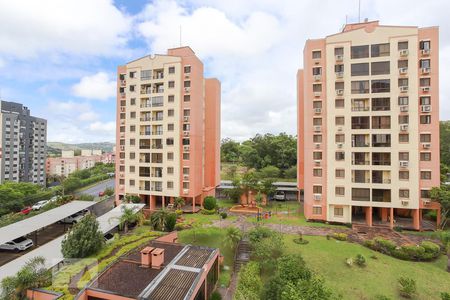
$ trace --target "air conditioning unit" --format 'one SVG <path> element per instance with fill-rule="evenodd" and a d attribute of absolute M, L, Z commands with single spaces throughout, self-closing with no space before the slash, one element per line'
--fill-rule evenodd
<path fill-rule="evenodd" d="M 315 132 L 320 132 L 321 131 L 321 127 L 319 124 L 318 126 L 314 126 L 313 129 Z"/>
<path fill-rule="evenodd" d="M 121 108 L 120 106 L 120 111 L 123 112 L 127 111 L 126 110 L 126 108 L 122 106 Z"/>
<path fill-rule="evenodd" d="M 335 55 L 335 60 L 338 61 L 342 61 L 343 59 L 343 55 Z"/>
<path fill-rule="evenodd" d="M 187 181 L 188 179 L 189 181 L 189 175 L 183 175 L 183 180 Z"/>
<path fill-rule="evenodd" d="M 404 92 L 402 93 L 407 92 L 408 92 L 408 86 L 400 86 L 400 92 Z"/>
<path fill-rule="evenodd" d="M 337 143 L 337 147 L 339 148 L 343 148 L 343 143 Z"/>
<path fill-rule="evenodd" d="M 399 68 L 399 72 L 402 76 L 403 75 L 407 74 L 408 68 L 404 67 L 403 68 Z"/>
<path fill-rule="evenodd" d="M 405 168 L 407 168 L 409 166 L 409 162 L 407 161 L 400 161 L 399 163 L 400 167 Z"/>
<path fill-rule="evenodd" d="M 185 136 L 189 136 L 189 131 L 184 131 L 183 134 Z"/>
<path fill-rule="evenodd" d="M 187 195 L 189 193 L 189 189 L 183 189 L 183 194 Z"/>
<path fill-rule="evenodd" d="M 122 80 L 120 81 L 121 85 L 126 85 L 126 80 Z"/>
<path fill-rule="evenodd" d="M 188 145 L 184 145 L 183 147 L 183 151 L 187 152 L 190 151 L 190 146 Z"/>
<path fill-rule="evenodd" d="M 190 78 L 190 73 L 185 73 L 184 77 L 186 78 Z"/>
<path fill-rule="evenodd" d="M 430 91 L 430 87 L 429 86 L 428 86 L 421 87 L 422 91 L 425 92 L 429 92 Z"/>
<path fill-rule="evenodd" d="M 341 96 L 344 94 L 344 90 L 342 89 L 337 89 L 336 91 L 336 95 Z"/>
<path fill-rule="evenodd" d="M 120 146 L 120 150 L 123 151 L 125 151 L 125 146 Z"/>
<path fill-rule="evenodd" d="M 314 80 L 316 81 L 320 81 L 322 78 L 322 76 L 320 75 L 314 75 Z"/>
<path fill-rule="evenodd" d="M 184 87 L 184 92 L 189 93 L 190 91 L 190 87 Z"/>
<path fill-rule="evenodd" d="M 322 194 L 313 194 L 313 200 L 318 201 L 320 201 L 322 198 Z"/>
<path fill-rule="evenodd" d="M 322 160 L 314 160 L 315 165 L 320 165 L 321 161 Z"/>
<path fill-rule="evenodd" d="M 421 73 L 424 74 L 429 74 L 430 72 L 430 68 L 428 67 L 424 67 L 426 68 L 421 68 Z"/>
<path fill-rule="evenodd" d="M 340 71 L 342 72 L 338 72 L 334 73 L 336 74 L 336 78 L 343 78 L 344 74 L 344 72 Z"/>
<path fill-rule="evenodd" d="M 343 127 L 342 126 L 338 126 L 337 129 L 337 131 L 343 131 Z"/>
<path fill-rule="evenodd" d="M 321 108 L 314 108 L 314 112 L 317 114 L 320 114 L 322 110 Z"/>
<path fill-rule="evenodd" d="M 321 144 L 319 143 L 315 143 L 315 147 L 316 149 L 320 149 Z"/>
<path fill-rule="evenodd" d="M 431 201 L 430 199 L 422 199 L 424 205 L 428 205 L 432 202 Z"/>
<path fill-rule="evenodd" d="M 184 116 L 183 120 L 185 121 L 183 122 L 189 122 L 189 116 Z"/>
<path fill-rule="evenodd" d="M 422 105 L 421 108 L 421 112 L 431 112 L 431 105 Z"/>
<path fill-rule="evenodd" d="M 399 51 L 399 55 L 403 57 L 408 56 L 409 52 L 408 49 L 404 49 Z"/>
<path fill-rule="evenodd" d="M 402 206 L 408 206 L 409 204 L 409 200 L 407 199 L 402 199 L 401 202 Z"/>
<path fill-rule="evenodd" d="M 431 144 L 429 143 L 423 143 L 422 146 L 424 149 L 430 149 L 431 148 Z"/>
<path fill-rule="evenodd" d="M 403 131 L 407 131 L 409 127 L 408 124 L 401 124 L 400 126 L 400 130 Z"/>
<path fill-rule="evenodd" d="M 316 97 L 320 97 L 321 96 L 321 92 L 314 92 L 314 96 Z"/>
<path fill-rule="evenodd" d="M 424 56 L 426 56 L 430 55 L 430 49 L 423 49 L 422 51 L 421 49 L 421 54 Z"/>
<path fill-rule="evenodd" d="M 402 106 L 400 106 L 400 111 L 403 112 L 408 112 L 409 108 L 408 106 L 404 105 Z"/>

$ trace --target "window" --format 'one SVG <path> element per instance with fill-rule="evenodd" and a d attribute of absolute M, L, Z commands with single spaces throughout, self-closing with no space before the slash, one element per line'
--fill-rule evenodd
<path fill-rule="evenodd" d="M 352 188 L 352 201 L 370 201 L 370 189 L 362 188 Z"/>
<path fill-rule="evenodd" d="M 131 180 L 133 179 L 129 180 L 129 185 L 131 186 L 135 186 L 135 180 Z"/>
<path fill-rule="evenodd" d="M 335 71 L 336 73 L 340 73 L 344 72 L 344 65 L 342 64 L 336 64 L 335 67 Z"/>
<path fill-rule="evenodd" d="M 420 50 L 429 50 L 431 49 L 431 45 L 430 41 L 420 41 L 419 46 Z"/>
<path fill-rule="evenodd" d="M 318 185 L 313 185 L 313 193 L 316 194 L 322 194 L 322 186 Z"/>
<path fill-rule="evenodd" d="M 403 42 L 398 42 L 398 50 L 407 50 L 408 48 L 408 41 L 401 41 Z"/>
<path fill-rule="evenodd" d="M 399 124 L 408 124 L 409 122 L 409 116 L 407 115 L 400 115 L 399 114 L 398 119 Z"/>
<path fill-rule="evenodd" d="M 130 173 L 134 173 L 135 171 L 135 166 L 129 166 L 129 171 Z"/>
<path fill-rule="evenodd" d="M 313 108 L 322 108 L 322 101 L 313 101 Z"/>
<path fill-rule="evenodd" d="M 399 143 L 409 143 L 409 134 L 399 134 Z"/>
<path fill-rule="evenodd" d="M 431 98 L 428 96 L 424 96 L 426 97 L 420 97 L 420 105 L 431 105 Z"/>
<path fill-rule="evenodd" d="M 343 207 L 334 207 L 334 216 L 337 217 L 343 217 L 344 211 Z"/>
<path fill-rule="evenodd" d="M 365 46 L 352 46 L 351 49 L 351 58 L 353 59 L 364 58 L 368 58 L 369 56 L 369 46 L 367 45 L 363 45 Z"/>
<path fill-rule="evenodd" d="M 167 167 L 167 174 L 173 174 L 174 172 L 174 168 L 172 167 Z"/>
<path fill-rule="evenodd" d="M 167 138 L 166 141 L 166 145 L 170 146 L 174 145 L 174 139 L 172 138 Z"/>
<path fill-rule="evenodd" d="M 134 152 L 130 152 L 129 154 L 129 158 L 131 159 L 135 159 L 135 153 Z"/>
<path fill-rule="evenodd" d="M 335 187 L 335 195 L 338 196 L 344 196 L 345 194 L 345 187 Z"/>
<path fill-rule="evenodd" d="M 420 78 L 420 87 L 429 87 L 430 85 L 430 78 Z"/>
<path fill-rule="evenodd" d="M 174 101 L 174 95 L 169 95 L 168 97 L 168 101 L 169 103 L 173 103 Z"/>
<path fill-rule="evenodd" d="M 315 59 L 320 59 L 321 57 L 321 51 L 319 50 L 315 50 L 317 51 L 312 51 L 312 58 Z"/>
<path fill-rule="evenodd" d="M 351 93 L 354 94 L 362 94 L 369 93 L 369 82 L 368 80 L 366 81 L 352 81 L 351 84 Z"/>
<path fill-rule="evenodd" d="M 423 143 L 427 143 L 431 142 L 431 134 L 420 134 L 420 142 Z"/>
<path fill-rule="evenodd" d="M 402 106 L 410 104 L 409 103 L 409 98 L 404 96 L 403 97 L 399 97 L 398 100 L 398 105 Z"/>
<path fill-rule="evenodd" d="M 335 160 L 337 161 L 341 161 L 345 160 L 345 152 L 341 151 L 339 151 L 335 153 Z"/>
<path fill-rule="evenodd" d="M 420 118 L 420 124 L 431 124 L 431 115 L 421 115 Z"/>
<path fill-rule="evenodd" d="M 388 43 L 384 44 L 379 44 L 371 45 L 371 57 L 389 56 L 390 54 L 390 44 Z"/>
<path fill-rule="evenodd" d="M 322 141 L 322 135 L 313 135 L 313 142 L 316 143 L 321 143 Z"/>
<path fill-rule="evenodd" d="M 173 160 L 174 158 L 174 153 L 172 152 L 168 152 L 167 155 L 167 159 L 169 160 Z"/>
<path fill-rule="evenodd" d="M 335 177 L 338 178 L 344 178 L 345 176 L 345 170 L 343 169 L 336 169 L 335 172 Z"/>
<path fill-rule="evenodd" d="M 169 89 L 170 88 L 174 88 L 175 86 L 175 81 L 169 81 L 168 84 Z"/>
<path fill-rule="evenodd" d="M 183 189 L 189 189 L 189 182 L 183 182 Z"/>
<path fill-rule="evenodd" d="M 399 160 L 402 161 L 409 161 L 409 153 L 407 152 L 399 152 Z"/>
<path fill-rule="evenodd" d="M 133 72 L 129 72 L 129 78 L 135 78 L 136 77 L 136 73 L 134 70 Z"/>
<path fill-rule="evenodd" d="M 430 60 L 428 59 L 422 59 L 424 60 L 420 60 L 419 64 L 420 68 L 429 68 L 431 67 L 430 62 Z"/>
<path fill-rule="evenodd" d="M 189 160 L 190 158 L 190 153 L 183 153 L 183 160 Z"/>
<path fill-rule="evenodd" d="M 398 66 L 399 70 L 401 68 L 408 68 L 408 60 L 399 60 L 398 62 Z"/>
<path fill-rule="evenodd" d="M 431 191 L 429 190 L 421 190 L 421 198 L 425 198 L 427 199 L 431 198 Z"/>
<path fill-rule="evenodd" d="M 335 125 L 344 125 L 345 123 L 345 118 L 342 116 L 338 116 L 340 117 L 336 117 L 335 120 Z"/>
<path fill-rule="evenodd" d="M 174 74 L 175 72 L 175 67 L 172 66 L 168 68 L 168 73 L 170 74 Z"/>
<path fill-rule="evenodd" d="M 335 102 L 335 108 L 344 108 L 344 99 L 336 99 Z"/>
<path fill-rule="evenodd" d="M 420 173 L 422 181 L 423 180 L 431 180 L 431 171 L 422 171 Z"/>
<path fill-rule="evenodd" d="M 190 65 L 186 65 L 185 67 L 184 65 L 184 73 L 191 73 L 191 66 Z"/>
<path fill-rule="evenodd" d="M 185 102 L 190 102 L 190 95 L 188 94 L 186 95 L 184 95 L 183 100 Z"/>
<path fill-rule="evenodd" d="M 313 152 L 313 159 L 316 160 L 322 160 L 322 152 Z"/>
<path fill-rule="evenodd" d="M 140 76 L 141 80 L 150 80 L 151 78 L 152 71 L 150 70 L 141 70 Z"/>
<path fill-rule="evenodd" d="M 431 152 L 421 152 L 420 155 L 420 161 L 431 161 Z"/>
<path fill-rule="evenodd" d="M 338 143 L 344 143 L 345 141 L 345 135 L 343 134 L 336 134 L 335 137 L 335 142 Z"/>
<path fill-rule="evenodd" d="M 372 129 L 390 129 L 391 127 L 391 125 L 390 116 L 375 116 L 373 117 L 372 118 Z"/>
<path fill-rule="evenodd" d="M 352 117 L 352 129 L 369 129 L 369 125 L 370 121 L 369 117 Z"/>
<path fill-rule="evenodd" d="M 399 171 L 399 180 L 409 180 L 409 171 Z"/>
<path fill-rule="evenodd" d="M 351 76 L 360 76 L 369 75 L 369 63 L 359 63 L 355 64 L 351 64 Z"/>
<path fill-rule="evenodd" d="M 136 112 L 132 111 L 134 112 L 130 112 L 130 117 L 131 119 L 135 119 L 136 117 Z"/>
<path fill-rule="evenodd" d="M 313 124 L 314 126 L 318 126 L 322 125 L 322 118 L 313 118 Z"/>
<path fill-rule="evenodd" d="M 167 181 L 167 189 L 173 189 L 174 185 L 173 181 Z"/>
<path fill-rule="evenodd" d="M 408 87 L 408 78 L 399 78 L 398 81 L 398 86 L 401 87 Z"/>
<path fill-rule="evenodd" d="M 322 169 L 316 168 L 314 169 L 313 170 L 313 176 L 316 177 L 322 177 Z"/>
<path fill-rule="evenodd" d="M 399 192 L 399 198 L 407 198 L 408 200 L 409 196 L 409 189 L 400 189 Z"/>
<path fill-rule="evenodd" d="M 344 90 L 344 82 L 335 82 L 335 88 L 336 92 L 338 90 Z"/>
<path fill-rule="evenodd" d="M 371 85 L 372 89 L 372 93 L 385 93 L 390 92 L 390 81 L 389 79 L 385 79 L 383 80 L 372 80 Z"/>
<path fill-rule="evenodd" d="M 344 53 L 344 48 L 342 47 L 338 47 L 334 49 L 334 54 L 337 55 L 343 55 Z"/>
<path fill-rule="evenodd" d="M 187 87 L 191 87 L 191 81 L 184 81 L 184 87 L 186 88 Z"/>
<path fill-rule="evenodd" d="M 313 212 L 312 210 L 313 215 L 321 215 L 322 213 L 322 207 L 318 206 L 313 206 Z"/>
<path fill-rule="evenodd" d="M 185 109 L 183 112 L 183 116 L 185 117 L 190 116 L 190 110 L 189 109 Z"/>
<path fill-rule="evenodd" d="M 133 146 L 135 145 L 135 139 L 130 139 L 130 145 Z"/>
<path fill-rule="evenodd" d="M 130 101 L 130 105 L 136 105 L 136 98 L 131 98 Z"/>
<path fill-rule="evenodd" d="M 135 125 L 131 125 L 130 128 L 130 132 L 135 132 L 136 128 L 136 126 Z"/>
<path fill-rule="evenodd" d="M 135 85 L 130 85 L 129 88 L 130 92 L 134 92 L 135 90 Z"/>
<path fill-rule="evenodd" d="M 321 92 L 322 90 L 322 85 L 320 84 L 313 84 L 313 92 Z"/>
<path fill-rule="evenodd" d="M 390 98 L 373 98 L 372 101 L 372 111 L 389 111 L 390 109 Z"/>
<path fill-rule="evenodd" d="M 372 62 L 371 65 L 371 75 L 377 75 L 390 74 L 390 63 L 389 61 L 386 61 L 382 62 Z"/>
<path fill-rule="evenodd" d="M 316 75 L 321 75 L 322 71 L 321 73 L 322 68 L 320 67 L 313 67 L 312 72 L 313 70 L 313 76 Z"/>
<path fill-rule="evenodd" d="M 174 129 L 174 124 L 172 123 L 168 124 L 167 127 L 168 131 L 173 131 Z"/>
<path fill-rule="evenodd" d="M 168 111 L 168 115 L 169 117 L 173 117 L 174 115 L 174 110 L 173 109 L 169 109 Z"/>

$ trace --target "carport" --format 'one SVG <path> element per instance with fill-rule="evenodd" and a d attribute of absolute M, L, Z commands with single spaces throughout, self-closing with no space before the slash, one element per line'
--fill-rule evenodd
<path fill-rule="evenodd" d="M 65 235 L 63 235 L 34 250 L 29 252 L 14 260 L 0 267 L 0 282 L 5 277 L 14 275 L 31 259 L 38 256 L 44 257 L 46 266 L 49 269 L 54 267 L 61 263 L 64 259 L 61 250 L 61 243 Z M 123 207 L 132 208 L 136 213 L 144 208 L 144 204 L 122 204 L 96 219 L 99 221 L 99 228 L 104 234 L 110 231 L 119 225 L 119 219 L 123 212 Z M 76 201 L 79 202 L 86 202 L 84 201 Z"/>

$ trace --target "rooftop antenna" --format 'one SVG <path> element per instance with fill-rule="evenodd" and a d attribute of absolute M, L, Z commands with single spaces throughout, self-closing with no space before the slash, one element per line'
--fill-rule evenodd
<path fill-rule="evenodd" d="M 361 0 L 358 0 L 358 20 L 360 21 L 358 21 L 360 24 L 361 20 Z"/>

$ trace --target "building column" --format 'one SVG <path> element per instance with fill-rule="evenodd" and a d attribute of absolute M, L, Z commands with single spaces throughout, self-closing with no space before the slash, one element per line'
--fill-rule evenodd
<path fill-rule="evenodd" d="M 389 208 L 381 208 L 381 218 L 382 222 L 386 222 L 388 221 L 388 217 L 389 211 L 388 213 Z"/>
<path fill-rule="evenodd" d="M 152 212 L 155 208 L 156 200 L 156 196 L 154 195 L 150 195 L 150 209 Z"/>
<path fill-rule="evenodd" d="M 163 196 L 162 197 L 162 201 L 161 202 L 163 210 L 165 207 L 165 198 L 167 197 Z"/>
<path fill-rule="evenodd" d="M 195 197 L 192 197 L 192 212 L 195 213 Z"/>
<path fill-rule="evenodd" d="M 367 207 L 366 206 L 365 211 L 366 224 L 370 227 L 372 226 L 372 207 Z"/>
<path fill-rule="evenodd" d="M 390 209 L 390 228 L 393 229 L 394 227 L 394 209 L 392 206 Z"/>
<path fill-rule="evenodd" d="M 420 230 L 420 209 L 414 209 L 413 212 L 413 226 L 415 230 Z"/>

